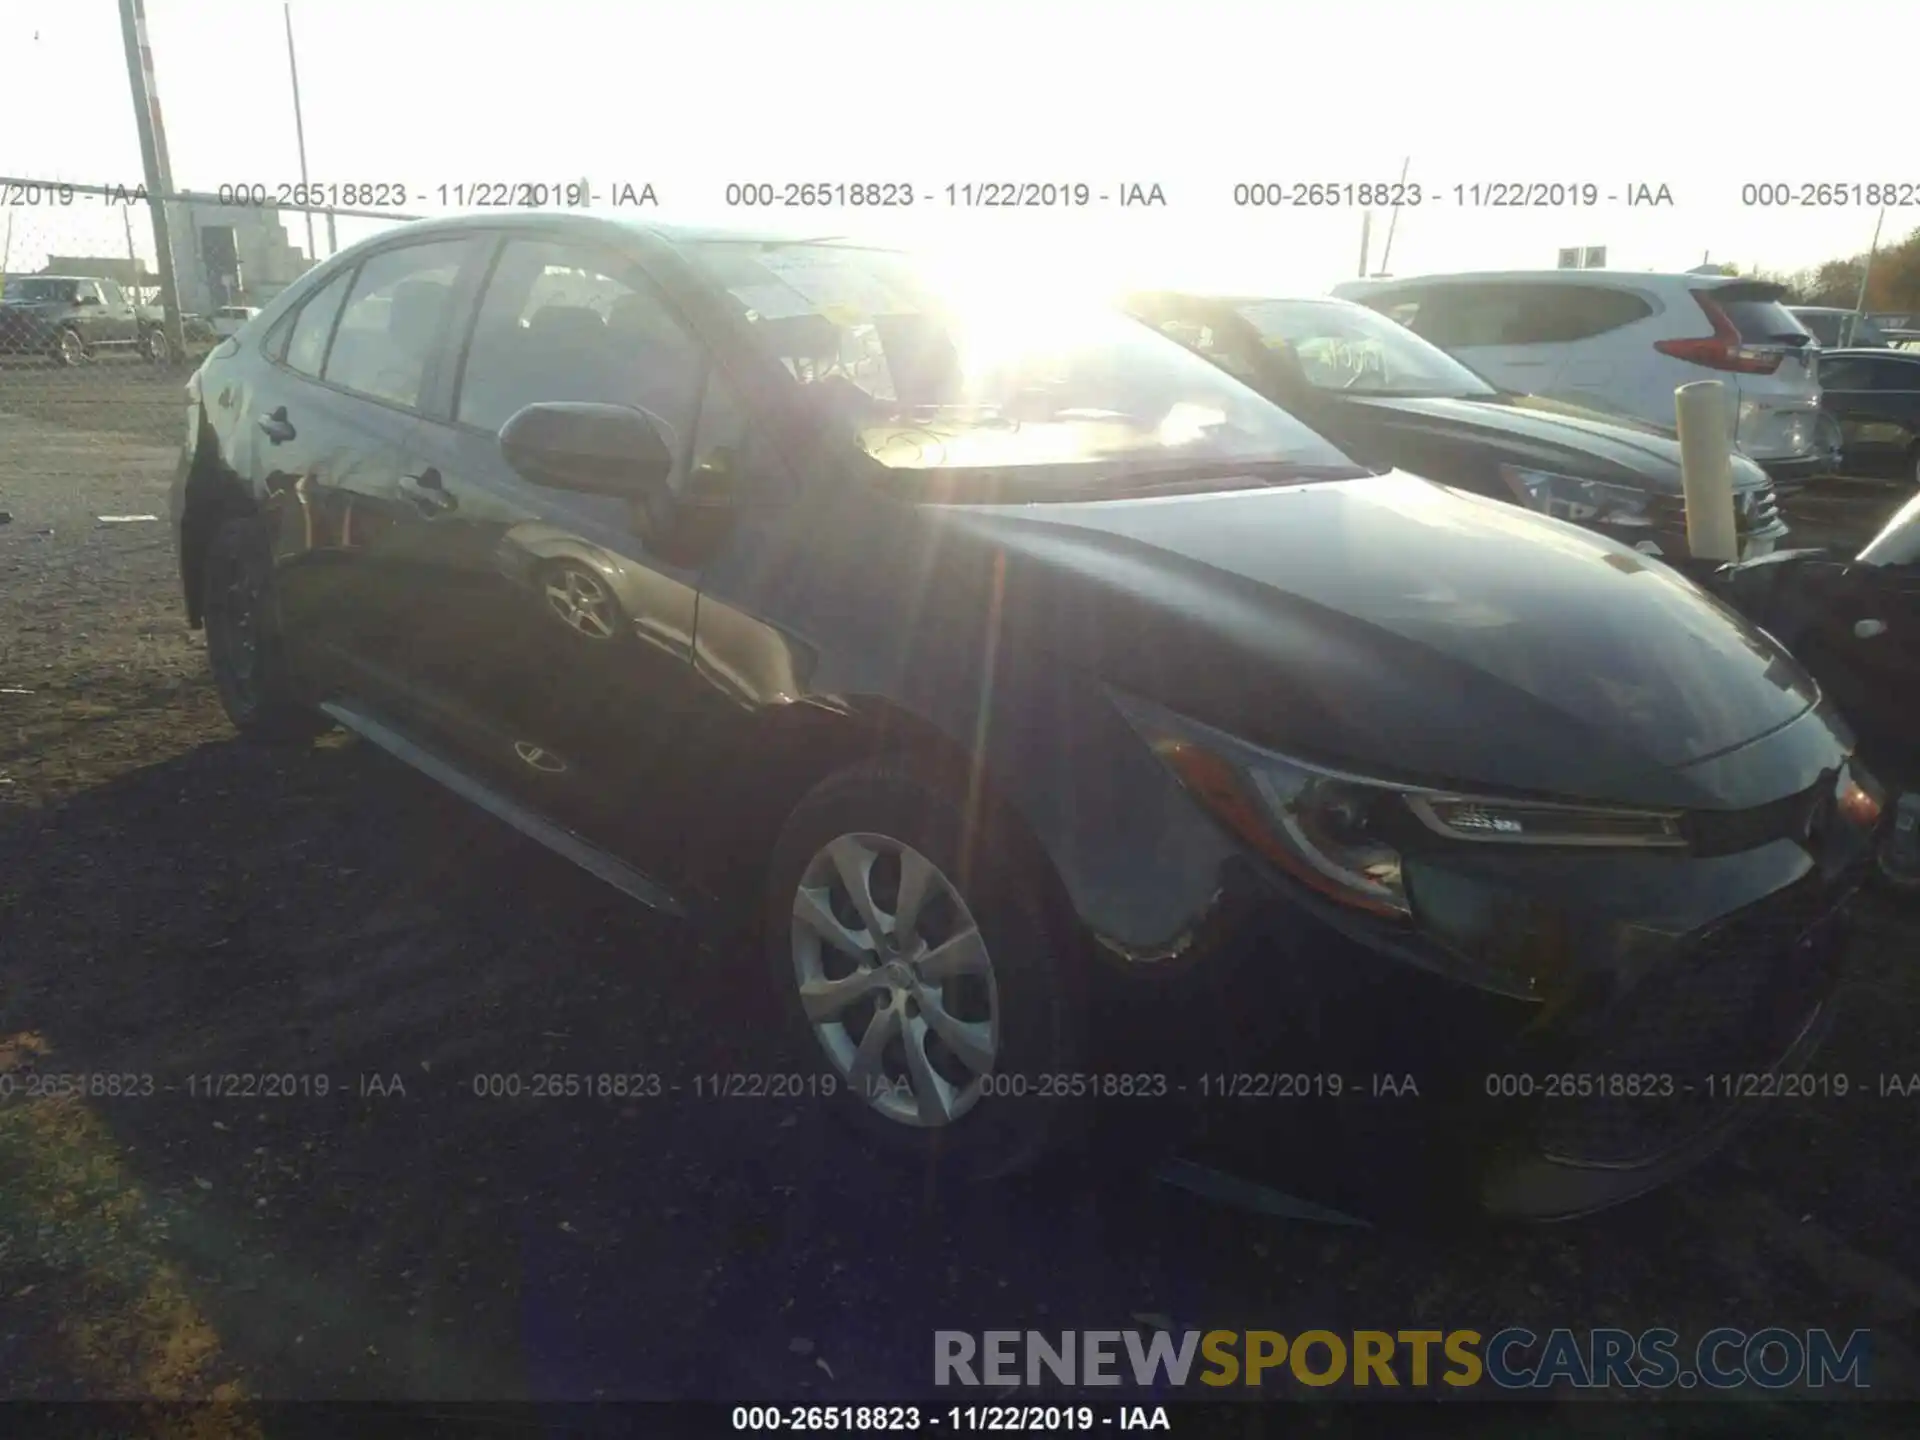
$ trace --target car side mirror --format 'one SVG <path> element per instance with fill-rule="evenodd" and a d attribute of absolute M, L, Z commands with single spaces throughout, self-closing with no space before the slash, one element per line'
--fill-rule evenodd
<path fill-rule="evenodd" d="M 498 443 L 507 462 L 530 483 L 551 488 L 632 498 L 654 506 L 666 500 L 673 459 L 667 440 L 652 417 L 633 407 L 583 402 L 552 402 L 528 405 L 509 418 L 498 433 Z"/>
<path fill-rule="evenodd" d="M 75 303 L 81 306 L 97 305 L 101 303 L 99 296 L 89 292 L 82 292 L 76 296 Z"/>

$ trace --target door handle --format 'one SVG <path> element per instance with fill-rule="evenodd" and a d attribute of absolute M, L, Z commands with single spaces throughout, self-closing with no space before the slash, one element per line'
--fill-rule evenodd
<path fill-rule="evenodd" d="M 435 467 L 428 467 L 418 474 L 401 476 L 399 483 L 401 492 L 429 517 L 457 508 L 457 498 L 445 489 L 440 472 Z"/>
<path fill-rule="evenodd" d="M 287 416 L 286 410 L 283 405 L 271 413 L 259 416 L 257 422 L 262 433 L 266 435 L 270 442 L 277 445 L 294 439 L 297 433 Z"/>

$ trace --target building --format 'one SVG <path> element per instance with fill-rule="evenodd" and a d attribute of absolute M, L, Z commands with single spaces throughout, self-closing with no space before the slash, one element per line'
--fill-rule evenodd
<path fill-rule="evenodd" d="M 291 241 L 279 211 L 274 207 L 226 206 L 200 201 L 171 201 L 167 207 L 181 307 L 187 313 L 210 314 L 222 305 L 264 305 L 312 265 L 311 259 Z"/>

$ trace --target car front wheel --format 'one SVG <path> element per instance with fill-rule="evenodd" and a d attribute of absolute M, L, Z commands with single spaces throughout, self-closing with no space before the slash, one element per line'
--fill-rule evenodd
<path fill-rule="evenodd" d="M 816 1061 L 843 1114 L 884 1148 L 933 1162 L 964 1179 L 989 1180 L 1033 1166 L 1077 1128 L 1049 1077 L 1072 1071 L 1076 1028 L 1065 959 L 1048 925 L 1030 844 L 1023 846 L 1004 823 L 963 824 L 963 804 L 897 762 L 877 762 L 831 776 L 800 802 L 782 831 L 770 869 L 766 919 L 767 960 L 795 1044 Z"/>
<path fill-rule="evenodd" d="M 69 328 L 60 331 L 55 338 L 51 357 L 57 365 L 71 368 L 84 364 L 88 358 L 86 346 L 77 331 Z"/>
<path fill-rule="evenodd" d="M 1876 855 L 1876 877 L 1884 891 L 1909 905 L 1920 904 L 1920 792 L 1908 792 L 1894 801 L 1894 815 L 1883 831 Z"/>
<path fill-rule="evenodd" d="M 147 360 L 156 365 L 165 365 L 171 360 L 171 347 L 165 332 L 158 328 L 148 329 L 143 338 L 142 348 Z"/>

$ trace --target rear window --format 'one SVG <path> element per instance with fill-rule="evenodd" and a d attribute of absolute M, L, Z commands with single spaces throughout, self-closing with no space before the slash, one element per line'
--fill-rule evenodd
<path fill-rule="evenodd" d="M 1730 286 L 1708 291 L 1710 296 L 1738 331 L 1742 342 L 1755 345 L 1806 344 L 1814 338 L 1813 333 L 1774 295 L 1755 295 L 1744 287 Z"/>

